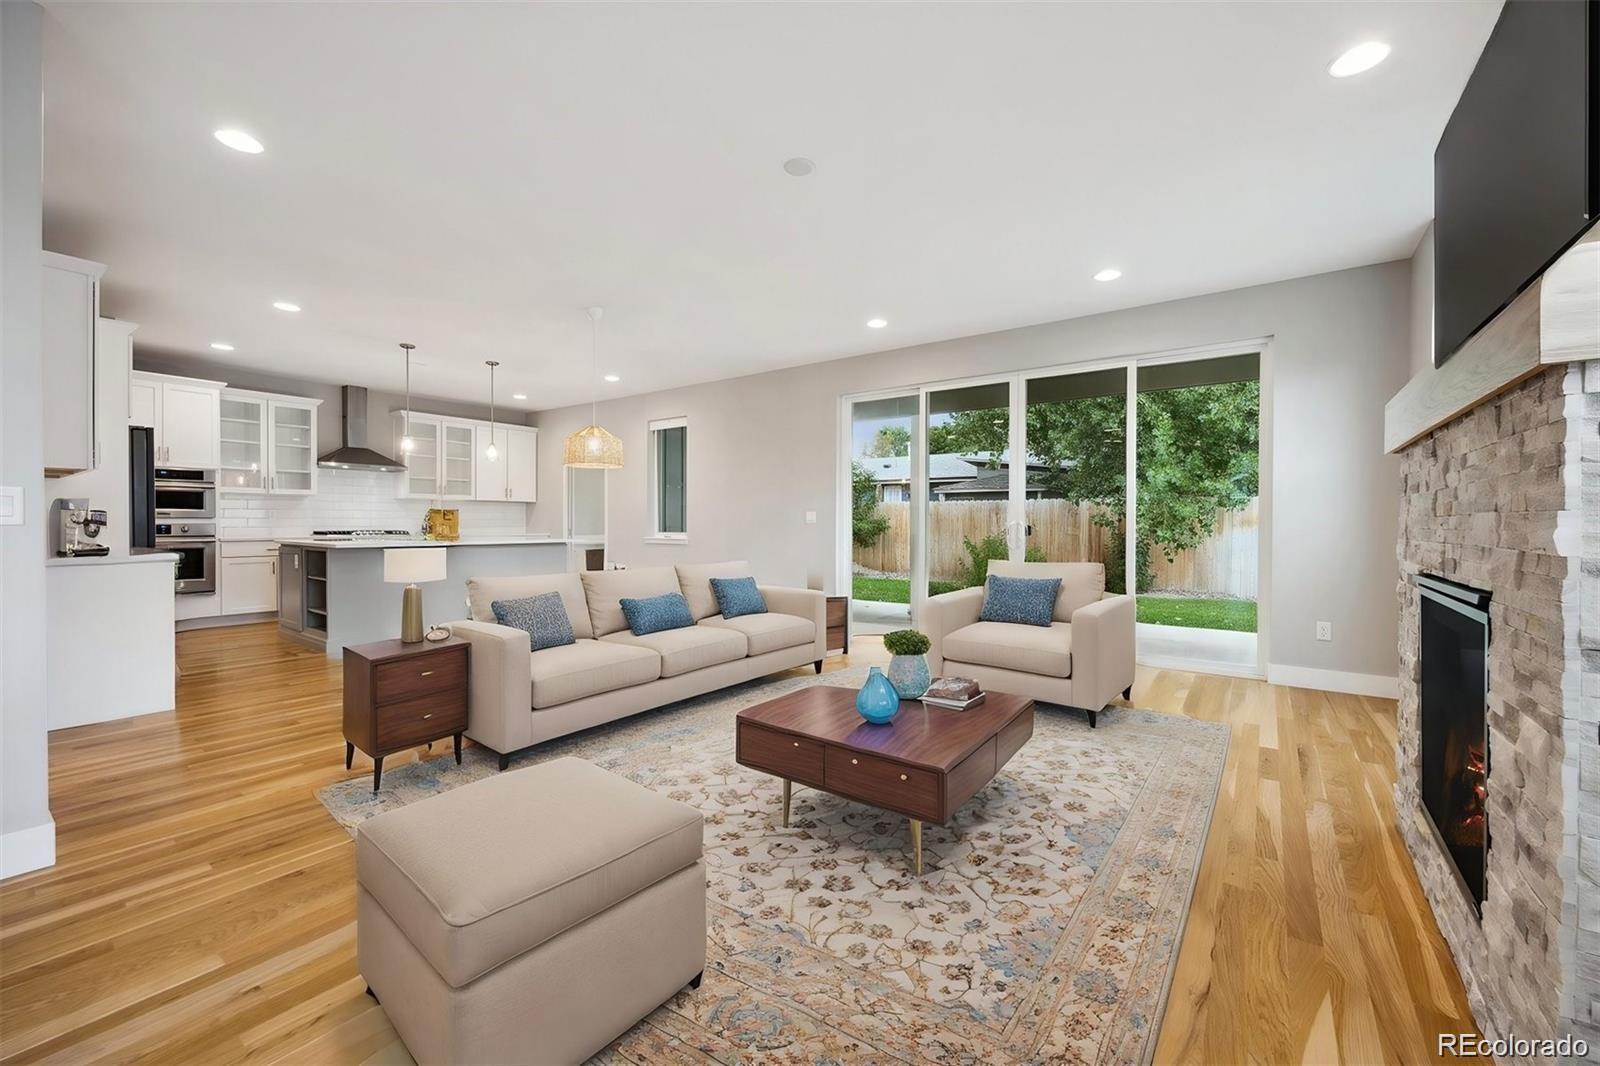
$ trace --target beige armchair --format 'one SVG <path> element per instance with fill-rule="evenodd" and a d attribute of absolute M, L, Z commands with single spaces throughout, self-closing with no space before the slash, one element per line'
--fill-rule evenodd
<path fill-rule="evenodd" d="M 980 620 L 985 588 L 976 586 L 928 599 L 922 627 L 930 639 L 929 666 L 934 675 L 971 677 L 986 689 L 1030 696 L 1037 700 L 1086 709 L 1091 727 L 1096 725 L 1097 713 L 1118 695 L 1130 697 L 1135 667 L 1135 606 L 1132 596 L 1105 594 L 1104 565 L 1096 563 L 1037 563 L 993 561 L 988 568 L 992 576 L 1062 579 L 1049 627 Z"/>

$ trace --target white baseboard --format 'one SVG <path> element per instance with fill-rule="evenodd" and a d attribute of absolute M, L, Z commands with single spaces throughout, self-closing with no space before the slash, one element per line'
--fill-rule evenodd
<path fill-rule="evenodd" d="M 0 880 L 54 865 L 56 839 L 55 824 L 52 820 L 42 824 L 0 835 Z"/>
<path fill-rule="evenodd" d="M 1140 654 L 1137 658 L 1138 664 L 1154 668 L 1222 676 L 1258 679 L 1262 676 L 1259 669 L 1252 665 L 1219 662 L 1170 656 Z"/>
<path fill-rule="evenodd" d="M 1398 699 L 1398 677 L 1389 675 L 1373 675 L 1284 664 L 1268 664 L 1267 681 L 1272 684 L 1392 699 Z"/>

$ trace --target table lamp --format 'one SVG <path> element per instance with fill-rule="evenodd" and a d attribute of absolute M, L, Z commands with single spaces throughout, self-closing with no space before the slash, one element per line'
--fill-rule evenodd
<path fill-rule="evenodd" d="M 421 642 L 424 636 L 422 598 L 418 583 L 444 580 L 447 575 L 446 548 L 385 548 L 384 553 L 384 583 L 404 583 L 400 641 L 408 644 Z"/>

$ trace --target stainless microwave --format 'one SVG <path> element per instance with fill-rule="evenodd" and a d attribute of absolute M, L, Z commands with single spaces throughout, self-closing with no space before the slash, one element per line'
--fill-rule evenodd
<path fill-rule="evenodd" d="M 154 473 L 154 510 L 158 519 L 211 519 L 216 517 L 216 472 L 206 470 L 157 467 Z"/>

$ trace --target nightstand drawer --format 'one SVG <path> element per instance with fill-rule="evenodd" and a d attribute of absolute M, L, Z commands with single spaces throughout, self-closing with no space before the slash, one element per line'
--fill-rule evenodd
<path fill-rule="evenodd" d="M 818 742 L 781 733 L 740 722 L 737 728 L 737 761 L 782 777 L 819 785 L 823 779 L 823 746 Z"/>
<path fill-rule="evenodd" d="M 464 730 L 466 725 L 466 701 L 464 692 L 459 688 L 453 691 L 420 696 L 401 702 L 388 704 L 377 711 L 376 740 L 379 748 L 386 751 L 431 741 Z"/>
<path fill-rule="evenodd" d="M 427 694 L 447 691 L 464 687 L 467 659 L 464 648 L 456 647 L 429 654 L 412 655 L 388 662 L 379 662 L 374 669 L 374 704 L 381 706 Z"/>
<path fill-rule="evenodd" d="M 837 791 L 872 805 L 903 812 L 913 817 L 930 821 L 941 821 L 938 776 L 932 772 L 863 754 L 854 754 L 844 749 L 829 747 L 825 754 L 824 787 L 830 791 Z"/>

